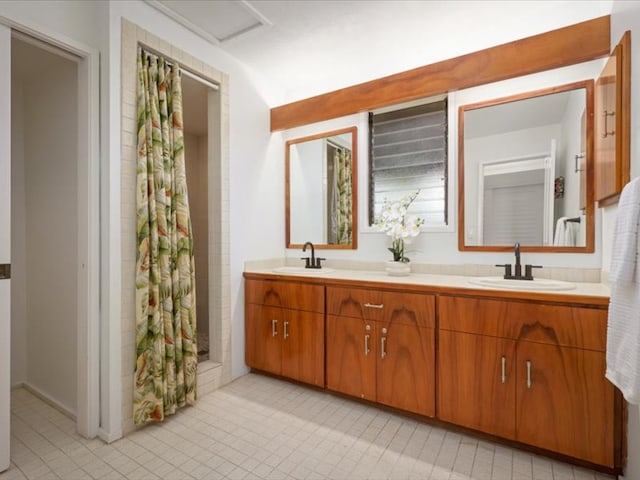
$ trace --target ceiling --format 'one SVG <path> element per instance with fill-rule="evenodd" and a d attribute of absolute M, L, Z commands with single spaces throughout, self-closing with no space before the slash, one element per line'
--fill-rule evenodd
<path fill-rule="evenodd" d="M 517 1 L 437 0 L 220 0 L 212 1 L 190 0 L 144 0 L 148 3 L 233 56 L 279 91 L 284 103 L 330 91 L 510 41 L 611 13 L 613 0 L 521 0 Z"/>

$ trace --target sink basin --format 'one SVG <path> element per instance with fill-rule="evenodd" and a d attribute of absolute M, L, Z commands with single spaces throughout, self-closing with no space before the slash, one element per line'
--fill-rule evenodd
<path fill-rule="evenodd" d="M 335 269 L 323 267 L 319 269 L 308 269 L 303 267 L 291 266 L 284 266 L 273 269 L 274 273 L 295 274 L 320 275 L 330 273 Z"/>
<path fill-rule="evenodd" d="M 548 279 L 518 280 L 507 279 L 498 276 L 494 277 L 481 277 L 469 279 L 469 283 L 485 287 L 489 287 L 513 290 L 529 290 L 556 291 L 571 290 L 576 288 L 575 284 L 568 282 Z"/>

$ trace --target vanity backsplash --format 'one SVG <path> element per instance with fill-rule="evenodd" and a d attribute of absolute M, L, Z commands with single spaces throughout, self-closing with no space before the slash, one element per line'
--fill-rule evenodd
<path fill-rule="evenodd" d="M 504 272 L 493 264 L 429 264 L 411 262 L 411 271 L 415 273 L 445 275 L 483 276 L 500 276 Z M 541 278 L 574 282 L 608 283 L 608 272 L 603 272 L 598 268 L 580 268 L 546 267 L 536 270 L 536 278 Z M 384 271 L 386 261 L 371 261 L 336 259 L 327 259 L 322 265 L 330 268 L 348 270 Z M 281 266 L 304 266 L 298 258 L 274 258 L 263 260 L 253 260 L 245 262 L 245 270 L 254 270 L 274 268 Z"/>

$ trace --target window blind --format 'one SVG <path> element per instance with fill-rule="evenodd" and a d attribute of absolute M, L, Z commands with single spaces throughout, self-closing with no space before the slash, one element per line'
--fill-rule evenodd
<path fill-rule="evenodd" d="M 370 223 L 374 223 L 380 212 L 385 198 L 395 201 L 420 189 L 420 193 L 409 209 L 410 214 L 423 218 L 426 224 L 446 224 L 447 220 L 447 106 L 446 99 L 424 105 L 377 114 L 370 113 L 370 180 L 369 213 Z"/>

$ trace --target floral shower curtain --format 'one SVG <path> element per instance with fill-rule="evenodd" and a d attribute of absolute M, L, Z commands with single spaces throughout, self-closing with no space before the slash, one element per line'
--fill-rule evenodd
<path fill-rule="evenodd" d="M 352 231 L 352 182 L 351 151 L 343 148 L 339 148 L 335 150 L 333 162 L 333 172 L 334 178 L 332 218 L 332 236 L 334 241 L 329 243 L 342 244 L 347 244 L 351 243 Z"/>
<path fill-rule="evenodd" d="M 136 356 L 133 411 L 134 424 L 139 425 L 151 421 L 161 421 L 182 406 L 195 403 L 197 395 L 197 363 L 195 285 L 193 243 L 186 182 L 182 117 L 182 94 L 178 65 L 171 67 L 164 59 L 139 48 L 137 62 L 137 173 L 136 196 L 137 222 L 136 297 Z"/>

